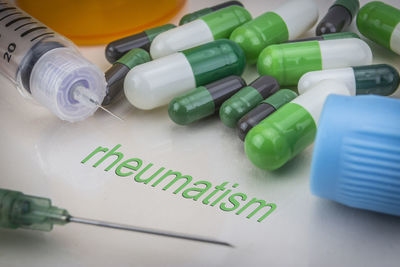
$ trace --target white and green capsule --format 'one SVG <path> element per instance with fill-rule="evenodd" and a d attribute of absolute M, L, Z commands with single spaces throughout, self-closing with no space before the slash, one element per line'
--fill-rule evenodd
<path fill-rule="evenodd" d="M 387 48 L 400 55 L 400 10 L 394 7 L 379 1 L 373 1 L 363 6 L 360 10 L 357 16 L 357 26 L 360 33 L 369 39 Z"/>
<path fill-rule="evenodd" d="M 137 108 L 147 110 L 156 108 L 168 104 L 175 97 L 185 93 L 197 87 L 208 84 L 231 75 L 235 75 L 239 76 L 243 73 L 246 63 L 244 54 L 241 48 L 235 43 L 226 39 L 221 39 L 197 47 L 172 54 L 137 66 L 128 72 L 124 81 L 124 89 L 125 95 L 128 101 Z"/>
<path fill-rule="evenodd" d="M 232 5 L 204 16 L 196 20 L 159 34 L 153 41 L 150 48 L 150 53 L 153 59 L 159 58 L 180 51 L 195 47 L 219 39 L 228 38 L 233 30 L 247 21 L 251 20 L 251 14 L 244 8 L 237 5 Z"/>
<path fill-rule="evenodd" d="M 298 92 L 302 94 L 323 80 L 327 80 L 332 79 L 340 81 L 346 84 L 352 95 L 373 94 L 387 96 L 393 94 L 397 89 L 399 85 L 399 72 L 393 67 L 386 64 L 377 64 L 375 65 L 369 65 L 327 70 L 309 72 L 305 74 L 300 78 L 298 86 Z"/>
<path fill-rule="evenodd" d="M 239 44 L 245 52 L 247 62 L 251 64 L 255 63 L 259 55 L 264 48 L 272 44 L 276 44 L 295 39 L 311 28 L 314 25 L 318 18 L 318 8 L 316 4 L 313 0 L 294 0 L 290 1 L 275 1 L 278 2 L 286 2 L 274 10 L 266 12 L 252 20 L 236 28 L 232 33 L 230 37 L 231 40 Z"/>
<path fill-rule="evenodd" d="M 340 39 L 320 41 L 309 41 L 294 43 L 288 43 L 273 45 L 269 46 L 262 51 L 258 59 L 257 65 L 258 71 L 260 75 L 270 75 L 277 79 L 281 86 L 288 85 L 296 85 L 302 75 L 308 72 L 313 71 L 348 67 L 352 66 L 367 65 L 372 63 L 372 52 L 369 46 L 363 41 L 357 38 L 348 38 L 346 39 Z"/>
<path fill-rule="evenodd" d="M 324 80 L 308 91 L 284 105 L 253 128 L 248 132 L 245 138 L 245 151 L 247 156 L 254 165 L 262 169 L 269 170 L 275 170 L 279 168 L 306 148 L 313 143 L 317 130 L 318 121 L 324 104 L 327 97 L 332 94 L 350 95 L 348 88 L 344 83 L 334 80 Z"/>

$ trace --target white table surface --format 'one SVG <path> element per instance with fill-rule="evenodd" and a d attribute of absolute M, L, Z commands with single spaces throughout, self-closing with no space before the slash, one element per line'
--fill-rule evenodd
<path fill-rule="evenodd" d="M 259 170 L 248 161 L 243 150 L 243 144 L 236 135 L 235 131 L 224 126 L 217 117 L 204 120 L 187 127 L 178 126 L 169 119 L 166 107 L 150 111 L 139 111 L 123 99 L 109 107 L 113 112 L 124 118 L 125 122 L 118 121 L 101 111 L 85 121 L 73 124 L 61 121 L 41 107 L 26 101 L 5 78 L 0 77 L 3 95 L 0 99 L 0 117 L 2 121 L 0 163 L 1 172 L 0 187 L 51 198 L 54 205 L 68 209 L 72 215 L 213 237 L 233 244 L 235 249 L 199 243 L 73 224 L 58 226 L 50 233 L 26 230 L 0 230 L 0 266 L 293 266 L 400 266 L 400 218 L 346 207 L 311 195 L 309 189 L 309 178 L 312 147 L 306 150 L 280 170 L 273 172 Z M 239 184 L 237 191 L 277 204 L 277 209 L 260 224 L 255 218 L 246 219 L 244 215 L 237 215 L 184 198 L 179 194 L 135 182 L 132 176 L 121 178 L 112 171 L 106 172 L 101 167 L 95 168 L 79 162 L 98 146 L 113 147 L 118 144 L 122 145 L 119 151 L 123 152 L 126 158 L 139 157 L 145 164 L 154 163 L 155 168 L 163 167 L 191 175 L 195 181 L 204 180 L 211 182 L 214 186 L 226 181 Z M 374 63 L 389 63 L 400 69 L 400 57 L 367 40 L 374 52 Z M 105 70 L 110 66 L 104 58 L 104 46 L 81 48 L 82 54 Z M 242 1 L 254 17 L 277 6 L 281 1 Z M 215 4 L 222 1 L 197 1 L 191 0 L 183 13 Z M 248 67 L 244 75 L 248 83 L 258 76 L 254 67 Z M 321 19 L 333 1 L 318 1 Z M 384 1 L 400 8 L 399 0 Z M 303 36 L 313 36 L 314 28 Z M 354 22 L 349 30 L 357 32 Z"/>

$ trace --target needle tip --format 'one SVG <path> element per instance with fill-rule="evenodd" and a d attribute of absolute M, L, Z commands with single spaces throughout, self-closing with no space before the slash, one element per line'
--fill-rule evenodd
<path fill-rule="evenodd" d="M 216 244 L 232 248 L 234 248 L 234 246 L 228 243 L 219 241 L 217 241 L 213 244 Z"/>
<path fill-rule="evenodd" d="M 97 105 L 97 107 L 101 108 L 101 109 L 109 114 L 115 118 L 123 122 L 124 122 L 124 120 L 113 113 L 99 104 L 95 104 Z"/>
<path fill-rule="evenodd" d="M 184 239 L 194 241 L 202 242 L 212 244 L 225 246 L 233 248 L 233 246 L 229 243 L 212 239 L 196 236 L 189 235 L 178 233 L 157 230 L 146 228 L 131 226 L 102 221 L 68 216 L 67 222 L 72 222 L 85 224 L 97 226 L 110 228 L 114 229 L 125 230 L 144 233 L 162 236 L 176 238 Z"/>

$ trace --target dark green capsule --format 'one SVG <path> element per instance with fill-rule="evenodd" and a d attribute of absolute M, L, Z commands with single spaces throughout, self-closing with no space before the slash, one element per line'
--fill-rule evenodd
<path fill-rule="evenodd" d="M 399 85 L 399 74 L 397 70 L 393 67 L 389 65 L 385 64 L 378 64 L 374 65 L 361 66 L 353 67 L 354 74 L 356 87 L 356 95 L 367 94 L 374 94 L 386 96 L 393 94 L 397 89 Z"/>
<path fill-rule="evenodd" d="M 124 79 L 127 74 L 132 68 L 136 66 L 150 61 L 151 59 L 149 53 L 142 49 L 138 48 L 134 48 L 123 56 L 110 67 L 105 73 L 105 77 L 107 84 L 106 91 L 106 95 L 102 103 L 103 106 L 110 104 L 113 99 L 123 90 L 123 85 Z"/>
<path fill-rule="evenodd" d="M 221 121 L 227 126 L 233 128 L 235 127 L 240 118 L 256 106 L 264 99 L 270 96 L 279 90 L 280 86 L 276 79 L 270 76 L 261 76 L 250 84 L 250 85 L 242 89 L 226 101 L 222 105 L 219 113 Z"/>
<path fill-rule="evenodd" d="M 182 25 L 188 23 L 197 19 L 203 16 L 211 13 L 220 9 L 234 5 L 242 6 L 243 8 L 243 4 L 241 2 L 237 1 L 228 1 L 226 2 L 225 2 L 215 6 L 205 8 L 192 13 L 186 15 L 182 17 L 179 23 L 179 25 Z"/>
<path fill-rule="evenodd" d="M 264 100 L 257 106 L 240 119 L 237 125 L 237 133 L 240 139 L 244 141 L 247 134 L 251 129 L 277 110 L 282 106 L 296 98 L 297 94 L 291 90 L 287 89 L 282 89 L 277 92 L 268 98 Z"/>
<path fill-rule="evenodd" d="M 243 79 L 238 76 L 230 76 L 204 86 L 197 87 L 197 88 L 173 99 L 169 104 L 168 111 L 169 117 L 176 123 L 180 125 L 187 125 L 196 121 L 214 114 L 218 110 L 222 103 L 246 85 Z"/>
<path fill-rule="evenodd" d="M 111 63 L 113 63 L 123 56 L 125 54 L 134 48 L 141 48 L 147 51 L 149 51 L 151 43 L 157 35 L 168 30 L 176 27 L 175 25 L 171 24 L 164 25 L 149 29 L 139 33 L 119 39 L 112 42 L 108 44 L 105 50 L 105 55 L 107 60 Z"/>

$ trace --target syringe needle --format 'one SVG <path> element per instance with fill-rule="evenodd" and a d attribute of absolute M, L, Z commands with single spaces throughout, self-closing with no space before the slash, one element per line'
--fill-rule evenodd
<path fill-rule="evenodd" d="M 114 114 L 110 111 L 102 106 L 98 104 L 96 104 L 97 106 L 98 107 L 112 116 L 117 119 L 121 121 L 125 121 L 123 119 Z"/>
<path fill-rule="evenodd" d="M 121 121 L 125 121 L 122 119 L 110 111 L 102 106 L 101 105 L 99 102 L 94 99 L 93 98 L 93 94 L 91 94 L 91 92 L 87 90 L 87 88 L 80 86 L 78 86 L 74 89 L 73 94 L 74 98 L 79 102 L 81 102 L 86 103 L 90 105 L 94 105 L 106 112 L 115 118 Z"/>
<path fill-rule="evenodd" d="M 121 121 L 125 121 L 123 119 L 114 114 L 110 111 L 102 106 L 96 101 L 90 98 L 89 97 L 89 101 L 96 105 L 96 106 L 109 114 L 115 118 Z"/>
<path fill-rule="evenodd" d="M 189 235 L 182 234 L 173 232 L 162 231 L 146 228 L 132 226 L 113 223 L 95 220 L 75 217 L 69 216 L 67 219 L 68 222 L 73 222 L 77 223 L 93 225 L 103 227 L 131 231 L 144 233 L 168 237 L 177 238 L 195 241 L 208 243 L 225 246 L 234 247 L 228 243 L 212 239 L 205 238 L 197 236 Z"/>
<path fill-rule="evenodd" d="M 233 246 L 227 243 L 212 239 L 197 236 L 158 230 L 113 223 L 96 220 L 75 217 L 71 216 L 67 210 L 52 205 L 50 199 L 41 197 L 26 195 L 21 192 L 0 188 L 0 216 L 0 228 L 14 229 L 19 228 L 23 228 L 35 230 L 50 231 L 53 229 L 53 225 L 64 225 L 70 222 L 85 224 L 123 230 L 131 231 L 182 239 L 233 247 Z"/>

